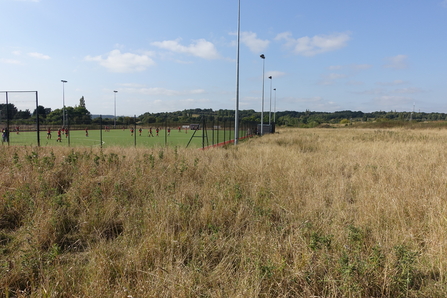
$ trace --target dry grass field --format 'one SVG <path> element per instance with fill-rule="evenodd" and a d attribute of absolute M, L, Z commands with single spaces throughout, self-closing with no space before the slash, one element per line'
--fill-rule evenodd
<path fill-rule="evenodd" d="M 104 150 L 75 148 L 0 147 L 0 297 L 341 297 L 447 297 L 447 129 L 420 130 L 390 129 L 280 129 L 279 133 L 249 140 L 235 147 L 206 150 L 175 148 L 109 148 Z"/>

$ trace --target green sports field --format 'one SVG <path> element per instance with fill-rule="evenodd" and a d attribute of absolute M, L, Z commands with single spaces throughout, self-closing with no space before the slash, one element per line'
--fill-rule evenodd
<path fill-rule="evenodd" d="M 148 135 L 150 130 L 144 128 L 141 134 L 138 131 L 132 136 L 129 129 L 111 129 L 111 131 L 89 130 L 87 137 L 84 130 L 74 130 L 69 132 L 69 138 L 62 134 L 61 142 L 57 142 L 57 131 L 51 131 L 51 139 L 47 138 L 47 131 L 40 131 L 40 146 L 61 146 L 84 147 L 101 147 L 101 133 L 102 135 L 102 147 L 111 147 L 115 146 L 126 147 L 131 147 L 133 146 L 142 147 L 171 146 L 184 147 L 190 142 L 188 148 L 198 148 L 202 147 L 202 130 L 197 130 L 193 137 L 194 130 L 187 130 L 187 133 L 183 128 L 180 132 L 176 129 L 172 130 L 169 135 L 163 128 L 156 137 L 155 129 L 152 130 L 153 137 Z M 21 132 L 17 134 L 11 131 L 10 136 L 10 145 L 18 145 L 37 146 L 37 132 Z M 221 143 L 229 140 L 234 139 L 234 131 L 228 130 L 208 130 L 206 135 L 208 140 L 204 142 L 205 146 Z M 240 137 L 244 137 L 244 132 L 240 132 Z"/>

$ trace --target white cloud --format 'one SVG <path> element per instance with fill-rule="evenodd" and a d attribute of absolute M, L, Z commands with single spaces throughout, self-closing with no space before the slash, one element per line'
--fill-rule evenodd
<path fill-rule="evenodd" d="M 270 42 L 270 41 L 257 38 L 257 34 L 253 32 L 241 32 L 240 41 L 245 45 L 254 53 L 260 53 L 264 51 L 268 46 Z"/>
<path fill-rule="evenodd" d="M 385 86 L 394 86 L 399 85 L 406 84 L 406 82 L 402 80 L 395 80 L 391 82 L 379 82 L 375 83 L 378 85 Z"/>
<path fill-rule="evenodd" d="M 367 70 L 368 69 L 372 68 L 372 65 L 366 64 L 353 64 L 349 66 L 351 67 L 350 68 L 355 71 Z"/>
<path fill-rule="evenodd" d="M 158 42 L 152 42 L 151 45 L 174 52 L 179 53 L 184 53 L 192 55 L 198 57 L 210 60 L 215 59 L 221 58 L 217 51 L 213 43 L 209 42 L 204 39 L 200 39 L 195 41 L 191 44 L 187 46 L 181 45 L 180 42 L 181 39 L 177 39 L 175 40 L 170 40 Z"/>
<path fill-rule="evenodd" d="M 317 35 L 313 37 L 303 37 L 296 39 L 292 38 L 290 32 L 285 32 L 277 35 L 275 40 L 286 40 L 285 46 L 292 49 L 292 52 L 298 55 L 309 56 L 313 56 L 322 53 L 337 50 L 345 47 L 350 39 L 350 32 L 340 33 L 336 33 L 329 35 Z"/>
<path fill-rule="evenodd" d="M 194 103 L 206 103 L 210 102 L 210 100 L 205 98 L 199 99 L 193 99 L 189 98 L 187 99 L 182 99 L 178 101 L 181 103 L 185 103 L 189 104 Z"/>
<path fill-rule="evenodd" d="M 21 65 L 22 63 L 21 61 L 12 59 L 0 59 L 0 63 L 9 64 Z"/>
<path fill-rule="evenodd" d="M 331 70 L 339 70 L 343 68 L 343 66 L 339 65 L 332 65 L 334 66 L 329 66 L 328 69 Z"/>
<path fill-rule="evenodd" d="M 278 78 L 282 77 L 286 75 L 286 73 L 279 71 L 269 71 L 265 74 L 267 79 L 268 77 L 272 76 L 273 80 L 276 78 Z"/>
<path fill-rule="evenodd" d="M 360 81 L 356 81 L 352 80 L 346 83 L 346 84 L 350 86 L 359 86 L 364 84 L 364 82 Z"/>
<path fill-rule="evenodd" d="M 387 108 L 394 107 L 399 107 L 403 105 L 407 105 L 412 103 L 415 100 L 413 98 L 403 97 L 405 96 L 400 96 L 382 95 L 384 96 L 380 96 L 373 99 L 374 103 L 379 104 L 379 105 L 389 107 Z"/>
<path fill-rule="evenodd" d="M 413 94 L 425 92 L 422 89 L 418 88 L 403 88 L 399 89 L 396 89 L 390 92 L 397 94 Z"/>
<path fill-rule="evenodd" d="M 340 78 L 345 78 L 346 76 L 345 74 L 333 73 L 330 74 L 326 76 L 326 77 L 331 80 L 342 79 Z"/>
<path fill-rule="evenodd" d="M 396 55 L 398 56 L 388 57 L 386 58 L 387 64 L 386 63 L 383 67 L 385 68 L 396 69 L 404 69 L 408 67 L 407 62 L 407 58 L 409 57 L 405 55 Z"/>
<path fill-rule="evenodd" d="M 38 59 L 47 60 L 51 59 L 50 56 L 35 52 L 31 52 L 33 53 L 28 53 L 28 56 Z"/>
<path fill-rule="evenodd" d="M 357 92 L 353 92 L 354 94 L 371 95 L 383 95 L 383 97 L 394 97 L 393 94 L 411 94 L 422 93 L 425 91 L 419 88 L 403 88 L 391 90 L 389 90 L 382 88 L 373 88 L 375 89 L 371 89 Z"/>
<path fill-rule="evenodd" d="M 165 100 L 157 99 L 152 101 L 150 105 L 152 108 L 153 106 L 154 111 L 165 111 L 169 110 L 174 111 L 182 110 L 191 108 L 193 106 L 209 106 L 209 105 L 211 101 L 210 100 L 205 98 L 201 99 L 196 99 L 186 98 L 188 99 L 174 100 Z"/>
<path fill-rule="evenodd" d="M 336 80 L 345 78 L 348 76 L 344 74 L 335 73 L 331 73 L 327 75 L 324 75 L 322 80 L 317 84 L 322 85 L 332 85 L 334 84 Z"/>
<path fill-rule="evenodd" d="M 181 91 L 173 90 L 162 88 L 155 87 L 153 88 L 134 88 L 130 87 L 132 88 L 127 88 L 123 89 L 124 92 L 135 93 L 146 95 L 159 96 L 181 96 L 188 95 L 201 94 L 205 93 L 205 90 L 201 89 L 185 90 Z"/>
<path fill-rule="evenodd" d="M 143 88 L 144 86 L 143 84 L 133 83 L 123 83 L 119 85 L 129 88 Z M 106 91 L 109 92 L 109 90 Z"/>
<path fill-rule="evenodd" d="M 293 104 L 299 107 L 300 110 L 308 109 L 313 111 L 322 110 L 328 111 L 341 109 L 340 108 L 340 106 L 334 102 L 330 101 L 324 100 L 324 98 L 319 96 L 316 96 L 312 97 L 302 98 L 286 97 L 282 98 L 281 101 L 287 103 Z"/>
<path fill-rule="evenodd" d="M 355 94 L 368 95 L 380 95 L 385 94 L 387 93 L 385 89 L 379 88 L 375 88 L 373 89 L 365 90 L 356 92 L 352 92 Z"/>
<path fill-rule="evenodd" d="M 331 70 L 335 70 L 348 69 L 353 71 L 357 71 L 366 70 L 372 68 L 372 65 L 368 64 L 351 64 L 349 65 L 337 65 L 329 66 L 328 69 Z"/>
<path fill-rule="evenodd" d="M 319 103 L 323 101 L 323 98 L 322 97 L 314 96 L 316 97 L 306 98 L 298 98 L 297 97 L 296 102 L 305 103 Z"/>
<path fill-rule="evenodd" d="M 89 61 L 98 62 L 102 66 L 108 69 L 109 71 L 119 73 L 139 72 L 145 70 L 156 63 L 149 57 L 150 53 L 146 53 L 141 55 L 130 53 L 121 53 L 120 50 L 112 50 L 104 59 L 101 55 L 93 57 L 91 56 L 86 56 L 84 60 Z"/>

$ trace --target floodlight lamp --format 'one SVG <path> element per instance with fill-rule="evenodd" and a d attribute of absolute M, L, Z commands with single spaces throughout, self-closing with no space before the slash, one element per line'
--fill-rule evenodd
<path fill-rule="evenodd" d="M 272 79 L 272 76 L 267 77 L 270 79 Z"/>
<path fill-rule="evenodd" d="M 265 59 L 265 55 L 263 54 L 262 54 L 259 56 L 263 59 Z"/>
<path fill-rule="evenodd" d="M 113 92 L 117 93 L 119 91 L 114 90 Z"/>
<path fill-rule="evenodd" d="M 67 83 L 67 81 L 65 80 L 61 80 L 62 83 Z"/>

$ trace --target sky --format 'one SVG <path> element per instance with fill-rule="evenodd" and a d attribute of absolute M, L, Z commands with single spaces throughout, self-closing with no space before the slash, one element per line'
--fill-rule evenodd
<path fill-rule="evenodd" d="M 40 105 L 53 109 L 78 105 L 80 97 L 84 97 L 87 109 L 93 114 L 114 115 L 137 116 L 147 112 L 153 113 L 180 111 L 186 109 L 235 109 L 237 56 L 238 0 L 75 0 L 0 0 L 0 91 L 38 91 Z M 239 74 L 239 108 L 269 111 L 309 111 L 331 112 L 345 110 L 369 112 L 378 111 L 398 111 L 447 112 L 447 0 L 241 0 Z M 8 93 L 8 100 L 20 109 L 34 111 L 34 93 Z M 6 95 L 0 92 L 0 103 L 5 103 Z"/>

